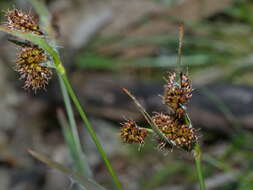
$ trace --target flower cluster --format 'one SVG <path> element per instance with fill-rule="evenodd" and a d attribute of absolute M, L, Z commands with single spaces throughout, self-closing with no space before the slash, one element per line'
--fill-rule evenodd
<path fill-rule="evenodd" d="M 180 75 L 180 83 L 176 82 L 176 73 L 170 73 L 168 77 L 167 82 L 164 89 L 164 99 L 163 97 L 164 104 L 168 105 L 179 117 L 183 116 L 185 114 L 185 110 L 186 106 L 185 105 L 189 100 L 192 96 L 192 93 L 193 89 L 192 89 L 190 81 L 187 75 L 182 73 Z"/>
<path fill-rule="evenodd" d="M 174 145 L 188 151 L 192 150 L 194 145 L 197 140 L 196 130 L 183 122 L 179 120 L 174 118 L 173 115 L 169 115 L 161 113 L 162 114 L 157 114 L 152 118 L 154 123 L 159 129 L 172 143 Z M 170 144 L 159 138 L 159 147 L 163 149 L 164 146 L 171 147 Z"/>
<path fill-rule="evenodd" d="M 37 47 L 23 47 L 21 50 L 16 62 L 16 66 L 15 70 L 20 73 L 20 79 L 26 80 L 25 81 L 25 88 L 31 88 L 36 91 L 38 89 L 45 89 L 46 86 L 51 78 L 53 73 L 52 73 L 51 69 L 45 66 L 40 65 L 40 63 L 46 62 L 47 58 L 47 54 L 41 49 Z"/>
<path fill-rule="evenodd" d="M 22 12 L 17 9 L 13 9 L 15 10 L 9 10 L 6 12 L 7 22 L 6 20 L 6 25 L 9 29 L 14 30 L 22 31 L 23 32 L 31 32 L 38 35 L 42 35 L 43 34 L 41 30 L 40 29 L 38 22 L 36 20 L 32 15 L 28 14 Z"/>
<path fill-rule="evenodd" d="M 128 120 L 122 124 L 122 127 L 120 132 L 122 140 L 127 143 L 136 143 L 143 144 L 144 142 L 144 140 L 147 135 L 147 130 L 144 128 L 139 128 L 135 122 L 136 121 Z"/>
<path fill-rule="evenodd" d="M 171 149 L 174 146 L 187 151 L 191 151 L 198 139 L 197 131 L 191 126 L 190 122 L 186 113 L 186 105 L 189 101 L 192 96 L 192 90 L 191 83 L 189 79 L 187 74 L 181 73 L 179 77 L 179 82 L 177 82 L 176 77 L 177 77 L 175 72 L 169 74 L 166 84 L 164 88 L 164 92 L 163 103 L 173 111 L 170 114 L 166 113 L 155 113 L 153 117 L 151 117 L 152 123 L 159 129 L 162 134 L 167 140 L 161 138 L 159 134 L 156 137 L 158 144 L 158 148 L 167 148 Z M 127 121 L 123 126 L 121 130 L 121 136 L 124 142 L 131 143 L 144 143 L 144 136 L 137 132 L 139 128 L 137 126 L 134 121 Z M 142 139 L 140 140 L 136 139 Z"/>
<path fill-rule="evenodd" d="M 18 42 L 15 44 L 20 45 L 21 49 L 18 56 L 17 56 L 15 69 L 20 75 L 20 79 L 25 81 L 24 88 L 30 88 L 36 91 L 39 89 L 45 89 L 45 88 L 49 81 L 52 77 L 53 71 L 48 67 L 41 64 L 48 62 L 48 56 L 44 50 L 35 45 L 28 42 Z M 39 35 L 43 35 L 43 33 L 40 29 L 38 23 L 32 15 L 24 13 L 16 9 L 6 12 L 7 21 L 6 22 L 6 26 L 11 30 L 15 30 L 25 32 L 30 32 Z"/>

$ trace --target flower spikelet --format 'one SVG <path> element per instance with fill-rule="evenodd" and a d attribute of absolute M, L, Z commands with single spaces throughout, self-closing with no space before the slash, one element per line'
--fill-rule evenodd
<path fill-rule="evenodd" d="M 198 138 L 197 134 L 195 129 L 190 127 L 179 120 L 173 115 L 169 115 L 160 113 L 162 114 L 156 114 L 152 119 L 153 121 L 160 130 L 172 143 L 173 144 L 180 148 L 190 151 L 192 150 Z M 160 138 L 158 139 L 159 143 L 159 147 L 164 147 L 171 148 L 171 145 L 164 141 L 164 140 Z"/>
<path fill-rule="evenodd" d="M 14 30 L 16 30 L 24 32 L 31 32 L 38 35 L 42 35 L 43 34 L 40 30 L 40 28 L 37 21 L 36 20 L 32 15 L 24 13 L 21 11 L 17 9 L 13 9 L 15 10 L 9 10 L 6 12 L 7 22 L 6 20 L 6 25 L 9 29 Z"/>
<path fill-rule="evenodd" d="M 192 96 L 193 88 L 192 90 L 191 82 L 189 78 L 186 74 L 182 73 L 180 75 L 181 88 L 182 90 L 182 95 L 181 100 L 180 100 L 182 104 L 184 104 L 188 102 Z"/>
<path fill-rule="evenodd" d="M 164 95 L 163 100 L 164 104 L 168 105 L 179 117 L 185 114 L 185 105 L 189 100 L 191 98 L 193 89 L 192 89 L 190 81 L 187 75 L 182 73 L 180 75 L 180 83 L 176 82 L 176 73 L 174 72 L 172 73 L 170 73 L 168 77 L 167 82 L 164 88 Z"/>
<path fill-rule="evenodd" d="M 153 121 L 163 134 L 171 140 L 173 140 L 175 135 L 177 131 L 177 122 L 173 116 L 161 113 L 157 113 L 156 115 L 152 117 L 152 119 Z"/>
<path fill-rule="evenodd" d="M 47 54 L 41 49 L 37 47 L 23 47 L 21 50 L 16 62 L 16 71 L 20 73 L 20 79 L 24 79 L 25 83 L 24 87 L 27 88 L 31 88 L 36 91 L 36 90 L 41 89 L 45 89 L 45 88 L 52 76 L 52 72 L 51 69 L 45 66 L 40 65 L 40 63 L 47 61 Z"/>
<path fill-rule="evenodd" d="M 135 143 L 144 144 L 144 140 L 147 135 L 147 130 L 143 128 L 139 128 L 135 122 L 136 121 L 128 120 L 122 124 L 122 127 L 120 131 L 120 135 L 123 141 L 123 142 L 130 143 Z"/>

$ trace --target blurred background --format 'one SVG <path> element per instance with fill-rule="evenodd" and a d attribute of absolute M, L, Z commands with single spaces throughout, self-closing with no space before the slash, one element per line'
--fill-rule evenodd
<path fill-rule="evenodd" d="M 191 154 L 175 150 L 166 154 L 158 151 L 151 139 L 140 150 L 138 146 L 122 144 L 119 137 L 120 122 L 133 118 L 145 126 L 145 121 L 129 98 L 122 91 L 123 87 L 132 91 L 150 113 L 165 110 L 158 95 L 163 93 L 164 77 L 168 71 L 173 70 L 176 64 L 178 41 L 178 24 L 184 22 L 185 32 L 183 52 L 183 65 L 188 67 L 195 91 L 188 109 L 194 127 L 200 130 L 203 153 L 203 166 L 208 190 L 253 190 L 253 150 L 252 146 L 253 132 L 253 5 L 253 1 L 249 0 L 94 0 L 47 0 L 46 2 L 53 16 L 53 23 L 57 33 L 62 59 L 67 68 L 70 79 L 103 144 L 108 155 L 125 188 L 129 190 L 198 190 L 193 158 Z M 54 190 L 71 189 L 72 182 L 69 178 L 37 161 L 27 154 L 27 147 L 40 152 L 67 166 L 71 166 L 71 161 L 56 114 L 56 110 L 64 107 L 56 75 L 50 82 L 47 91 L 33 92 L 22 88 L 23 82 L 18 80 L 18 74 L 13 71 L 17 47 L 9 42 L 7 36 L 1 32 L 0 62 L 0 190 Z M 112 190 L 112 181 L 96 149 L 80 119 L 76 113 L 79 129 L 85 152 L 92 167 L 97 181 Z M 0 10 L 16 7 L 29 11 L 32 7 L 24 0 L 0 0 Z M 4 22 L 3 11 L 0 18 Z"/>

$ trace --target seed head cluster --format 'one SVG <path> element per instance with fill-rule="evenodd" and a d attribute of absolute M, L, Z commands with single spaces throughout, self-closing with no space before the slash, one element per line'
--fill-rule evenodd
<path fill-rule="evenodd" d="M 193 146 L 197 140 L 196 130 L 194 128 L 190 127 L 179 120 L 175 119 L 173 116 L 161 113 L 162 114 L 157 114 L 152 117 L 153 121 L 160 130 L 172 143 L 178 147 L 179 147 L 188 151 L 192 150 Z M 163 141 L 159 139 L 160 148 L 162 148 L 166 145 L 165 141 Z"/>
<path fill-rule="evenodd" d="M 138 127 L 135 121 L 129 120 L 122 124 L 122 127 L 120 132 L 122 140 L 127 143 L 136 143 L 143 144 L 144 142 L 144 140 L 147 135 L 147 130 L 143 128 Z"/>
<path fill-rule="evenodd" d="M 192 96 L 192 90 L 191 83 L 187 74 L 181 73 L 180 72 L 179 81 L 176 80 L 177 77 L 175 72 L 169 74 L 164 89 L 163 103 L 173 111 L 169 113 L 155 113 L 153 117 L 151 117 L 153 123 L 168 140 L 161 138 L 159 134 L 155 136 L 157 140 L 159 149 L 172 149 L 174 145 L 176 147 L 187 151 L 191 151 L 198 139 L 197 131 L 192 127 L 187 118 L 186 111 L 186 106 Z M 144 143 L 144 138 L 140 134 L 142 133 L 137 133 L 138 128 L 134 121 L 127 121 L 121 129 L 121 137 L 124 142 L 131 143 Z M 143 140 L 137 140 L 139 136 Z"/>
<path fill-rule="evenodd" d="M 20 52 L 20 53 L 17 58 L 15 71 L 16 70 L 20 75 L 20 79 L 25 80 L 25 84 L 24 87 L 26 88 L 30 88 L 36 91 L 36 90 L 41 89 L 45 89 L 46 85 L 47 85 L 49 80 L 52 78 L 52 74 L 53 74 L 51 69 L 45 66 L 40 65 L 40 63 L 46 62 L 47 58 L 47 54 L 41 49 L 37 47 L 23 47 Z"/>
<path fill-rule="evenodd" d="M 13 9 L 15 10 L 8 10 L 6 13 L 7 20 L 6 25 L 9 29 L 14 30 L 16 30 L 24 32 L 32 32 L 36 34 L 41 35 L 43 34 L 39 27 L 38 23 L 34 17 L 34 16 L 22 12 L 17 9 Z"/>
<path fill-rule="evenodd" d="M 170 73 L 166 82 L 166 84 L 164 88 L 164 96 L 163 98 L 164 104 L 168 105 L 175 113 L 178 117 L 184 116 L 186 110 L 186 104 L 192 96 L 192 93 L 193 89 L 192 89 L 190 81 L 187 75 L 182 73 L 180 75 L 180 82 L 179 84 L 176 80 L 176 73 L 174 72 L 172 73 Z"/>
<path fill-rule="evenodd" d="M 25 82 L 24 88 L 30 88 L 35 91 L 41 89 L 45 89 L 49 81 L 52 77 L 53 72 L 52 72 L 51 68 L 42 65 L 49 60 L 48 56 L 44 50 L 35 45 L 25 41 L 26 42 L 17 42 L 16 44 L 20 46 L 19 56 L 17 56 L 15 69 L 20 75 L 20 79 L 24 80 Z M 43 36 L 43 32 L 40 29 L 39 25 L 34 16 L 21 12 L 20 10 L 14 9 L 15 10 L 10 10 L 6 12 L 7 21 L 6 22 L 6 26 L 11 30 L 26 32 L 30 32 L 39 35 Z"/>

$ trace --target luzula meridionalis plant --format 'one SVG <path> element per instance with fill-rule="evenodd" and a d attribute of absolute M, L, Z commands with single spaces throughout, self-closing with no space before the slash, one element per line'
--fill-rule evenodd
<path fill-rule="evenodd" d="M 72 103 L 73 103 L 82 119 L 85 126 L 96 146 L 118 190 L 122 190 L 122 187 L 115 172 L 114 171 L 93 128 L 82 107 L 70 83 L 66 74 L 66 71 L 61 61 L 57 48 L 57 43 L 54 37 L 54 30 L 51 24 L 51 17 L 46 7 L 41 1 L 33 0 L 29 0 L 39 15 L 39 22 L 29 13 L 25 13 L 17 9 L 6 11 L 6 20 L 3 26 L 0 26 L 0 30 L 9 34 L 13 37 L 10 41 L 13 42 L 21 48 L 18 56 L 17 56 L 15 69 L 20 75 L 20 79 L 24 80 L 24 88 L 30 88 L 36 92 L 41 89 L 45 89 L 55 70 L 58 76 L 68 119 L 68 121 L 65 120 L 63 114 L 58 114 L 63 128 L 64 137 L 70 151 L 75 168 L 75 171 L 70 170 L 59 164 L 50 160 L 44 156 L 40 154 L 30 150 L 30 154 L 52 167 L 57 169 L 67 174 L 80 185 L 82 189 L 97 190 L 104 190 L 104 188 L 99 185 L 93 180 L 93 176 L 81 147 L 80 141 L 72 108 Z"/>
<path fill-rule="evenodd" d="M 187 113 L 187 104 L 192 96 L 193 89 L 188 75 L 188 71 L 186 72 L 181 71 L 181 57 L 183 34 L 184 30 L 182 25 L 180 25 L 179 36 L 178 61 L 179 66 L 178 73 L 174 72 L 170 72 L 167 77 L 165 86 L 164 87 L 163 103 L 167 106 L 170 112 L 166 113 L 156 113 L 152 116 L 149 115 L 134 96 L 126 89 L 123 89 L 133 100 L 147 121 L 150 125 L 152 129 L 148 128 L 143 128 L 137 125 L 135 121 L 131 120 L 128 120 L 123 123 L 120 131 L 120 135 L 123 142 L 128 143 L 137 143 L 141 145 L 145 144 L 145 139 L 150 132 L 156 140 L 158 148 L 164 150 L 171 150 L 175 147 L 185 151 L 192 152 L 194 156 L 199 180 L 200 189 L 203 190 L 205 189 L 204 181 L 201 169 L 201 155 L 200 148 L 198 144 L 198 136 L 197 130 L 193 127 L 189 117 Z"/>
<path fill-rule="evenodd" d="M 18 56 L 17 56 L 15 69 L 20 75 L 20 79 L 23 79 L 25 82 L 24 88 L 30 88 L 36 91 L 39 89 L 45 89 L 48 82 L 51 78 L 53 73 L 51 68 L 41 65 L 44 64 L 48 61 L 49 57 L 47 53 L 36 45 L 27 41 L 25 42 L 21 42 L 15 41 L 20 47 L 20 51 Z M 41 31 L 38 23 L 32 15 L 24 13 L 15 8 L 14 10 L 8 10 L 6 13 L 6 20 L 7 20 L 5 24 L 8 29 L 15 31 L 30 32 L 39 35 L 43 35 L 43 32 Z"/>

